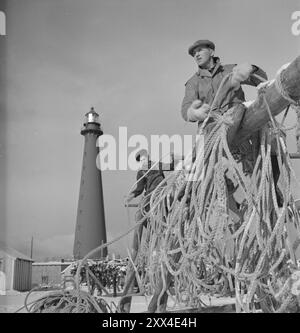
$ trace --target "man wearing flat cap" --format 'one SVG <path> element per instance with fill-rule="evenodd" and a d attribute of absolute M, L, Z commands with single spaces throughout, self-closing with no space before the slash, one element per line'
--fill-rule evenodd
<path fill-rule="evenodd" d="M 182 104 L 181 112 L 184 120 L 191 122 L 197 122 L 201 124 L 206 117 L 222 79 L 228 74 L 232 72 L 235 74 L 234 78 L 237 82 L 231 84 L 236 87 L 222 102 L 223 112 L 234 105 L 239 104 L 245 101 L 245 96 L 240 84 L 245 84 L 255 86 L 267 79 L 266 73 L 256 66 L 245 63 L 240 65 L 232 64 L 222 65 L 219 58 L 214 56 L 215 49 L 215 45 L 212 41 L 206 40 L 198 40 L 188 48 L 188 54 L 193 57 L 198 67 L 198 71 L 188 80 L 185 86 L 185 95 Z"/>
<path fill-rule="evenodd" d="M 193 57 L 198 67 L 198 71 L 185 83 L 185 95 L 182 102 L 181 113 L 185 121 L 194 122 L 198 122 L 198 129 L 208 115 L 212 103 L 223 79 L 227 74 L 232 73 L 232 75 L 224 86 L 220 94 L 218 104 L 219 110 L 222 114 L 229 109 L 245 102 L 245 96 L 241 86 L 244 84 L 253 86 L 257 86 L 268 78 L 265 72 L 257 66 L 246 63 L 238 65 L 234 64 L 230 64 L 222 65 L 219 58 L 214 56 L 215 50 L 215 45 L 212 41 L 206 40 L 198 40 L 188 48 L 188 54 Z M 271 158 L 273 174 L 278 204 L 281 205 L 281 196 L 277 186 L 279 175 L 279 168 L 277 160 L 276 151 L 271 151 Z M 252 154 L 252 161 L 246 160 L 250 154 L 246 154 L 245 156 L 241 156 L 244 172 L 251 173 L 255 162 L 255 158 Z M 250 150 L 255 151 L 254 145 L 260 141 L 258 132 L 253 134 L 249 140 L 243 144 L 249 146 Z"/>
<path fill-rule="evenodd" d="M 194 122 L 198 122 L 198 130 L 202 123 L 207 117 L 220 85 L 224 78 L 227 77 L 222 84 L 222 88 L 218 93 L 216 105 L 219 113 L 223 114 L 231 108 L 236 107 L 243 109 L 242 103 L 245 102 L 245 96 L 240 84 L 255 86 L 268 79 L 266 73 L 256 66 L 246 63 L 238 65 L 234 64 L 230 64 L 222 65 L 219 58 L 214 56 L 215 50 L 215 44 L 209 40 L 198 40 L 188 48 L 188 54 L 193 57 L 199 70 L 185 83 L 185 95 L 182 102 L 181 113 L 185 121 Z M 245 160 L 243 164 L 245 173 L 251 173 L 254 160 L 249 163 Z M 258 142 L 258 136 L 256 133 L 254 142 Z M 195 158 L 195 150 L 192 157 Z M 249 169 L 249 164 L 252 167 Z"/>

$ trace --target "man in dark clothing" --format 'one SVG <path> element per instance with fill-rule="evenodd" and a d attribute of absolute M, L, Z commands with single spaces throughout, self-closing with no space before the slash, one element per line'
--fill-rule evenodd
<path fill-rule="evenodd" d="M 137 173 L 137 184 L 135 189 L 128 196 L 125 203 L 127 205 L 136 197 L 144 193 L 144 197 L 141 201 L 139 208 L 136 215 L 136 222 L 140 223 L 135 230 L 133 238 L 131 258 L 134 263 L 137 256 L 143 231 L 143 228 L 147 226 L 147 218 L 143 215 L 150 210 L 150 198 L 153 191 L 164 179 L 163 164 L 159 163 L 157 169 L 153 165 L 153 169 L 149 170 L 151 167 L 151 160 L 149 159 L 147 150 L 143 149 L 136 154 L 136 159 L 140 164 L 140 168 Z M 135 272 L 131 264 L 129 263 L 127 270 L 124 290 L 122 294 L 127 295 L 133 288 L 135 277 Z M 131 297 L 124 296 L 120 301 L 119 308 L 121 312 L 129 312 L 131 304 Z M 173 167 L 169 165 L 170 169 Z"/>
<path fill-rule="evenodd" d="M 145 202 L 143 202 L 143 207 L 138 211 L 137 222 L 143 215 L 143 209 L 148 213 L 150 206 L 150 199 L 151 193 L 159 184 L 165 178 L 162 169 L 162 163 L 158 163 L 158 168 L 156 168 L 149 170 L 151 167 L 151 162 L 148 158 L 148 153 L 144 148 L 136 154 L 136 160 L 141 163 L 140 168 L 137 173 L 137 183 L 136 187 L 129 195 L 126 201 L 127 204 L 136 197 L 144 193 Z M 143 223 L 144 227 L 147 223 Z"/>

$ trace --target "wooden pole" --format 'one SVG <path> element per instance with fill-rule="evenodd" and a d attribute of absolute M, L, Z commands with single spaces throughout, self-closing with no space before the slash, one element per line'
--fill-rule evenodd
<path fill-rule="evenodd" d="M 104 248 L 101 248 L 100 253 L 100 258 L 103 259 L 104 259 L 104 252 Z M 105 243 L 103 242 L 105 241 L 101 240 L 101 246 Z M 106 252 L 105 253 L 107 253 L 107 249 Z"/>
<path fill-rule="evenodd" d="M 31 245 L 30 258 L 33 259 L 33 237 L 32 235 L 31 241 Z"/>
<path fill-rule="evenodd" d="M 258 96 L 254 103 L 249 106 L 246 111 L 234 138 L 234 143 L 243 141 L 256 131 L 260 129 L 270 120 L 266 105 L 262 97 L 263 96 Z M 300 99 L 300 55 L 282 72 L 282 86 L 284 90 L 290 97 L 296 101 Z M 265 96 L 266 100 L 270 108 L 272 115 L 275 116 L 282 112 L 286 108 L 289 103 L 280 93 L 276 87 L 275 82 L 266 89 Z"/>

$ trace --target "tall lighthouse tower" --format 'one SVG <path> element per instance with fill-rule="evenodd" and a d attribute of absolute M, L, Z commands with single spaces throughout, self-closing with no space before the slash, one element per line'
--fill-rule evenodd
<path fill-rule="evenodd" d="M 99 116 L 92 107 L 91 109 L 85 116 L 85 121 L 81 133 L 85 138 L 83 159 L 77 216 L 73 254 L 75 259 L 81 259 L 93 249 L 106 242 L 106 233 L 104 209 L 101 170 L 98 169 L 96 165 L 96 159 L 99 152 L 99 148 L 96 145 L 97 138 L 103 134 L 99 120 Z M 107 249 L 105 248 L 90 258 L 99 259 L 102 253 L 103 258 L 107 255 Z"/>

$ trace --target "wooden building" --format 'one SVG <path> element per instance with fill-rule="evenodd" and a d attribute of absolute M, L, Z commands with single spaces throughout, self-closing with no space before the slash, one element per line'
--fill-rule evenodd
<path fill-rule="evenodd" d="M 32 283 L 32 266 L 33 260 L 25 255 L 14 249 L 6 245 L 4 242 L 0 241 L 0 293 L 5 295 L 7 290 L 28 291 L 31 289 Z"/>
<path fill-rule="evenodd" d="M 57 261 L 51 261 L 47 262 L 37 262 L 33 263 L 32 272 L 32 287 L 42 286 L 57 287 L 61 286 L 62 280 L 62 272 L 73 262 Z"/>

